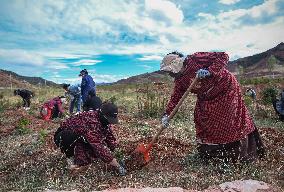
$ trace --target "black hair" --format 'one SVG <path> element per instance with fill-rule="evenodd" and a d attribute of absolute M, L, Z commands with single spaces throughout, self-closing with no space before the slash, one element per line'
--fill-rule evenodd
<path fill-rule="evenodd" d="M 83 74 L 88 74 L 88 73 L 87 69 L 83 69 L 85 70 L 81 70 L 85 73 Z"/>
<path fill-rule="evenodd" d="M 19 93 L 19 89 L 15 89 L 17 90 L 14 90 L 14 95 L 18 95 Z"/>
<path fill-rule="evenodd" d="M 71 84 L 65 84 L 65 83 L 62 85 L 63 89 L 67 89 L 70 85 Z"/>
<path fill-rule="evenodd" d="M 173 51 L 173 52 L 167 54 L 167 55 L 172 54 L 180 56 L 178 57 L 183 57 L 185 56 L 181 53 L 177 51 Z"/>

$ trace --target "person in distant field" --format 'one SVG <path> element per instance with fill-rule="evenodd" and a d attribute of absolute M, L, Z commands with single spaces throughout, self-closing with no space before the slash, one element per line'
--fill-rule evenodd
<path fill-rule="evenodd" d="M 254 89 L 250 88 L 246 90 L 246 95 L 250 97 L 254 100 L 256 100 L 256 91 Z"/>
<path fill-rule="evenodd" d="M 89 74 L 88 76 L 88 71 L 85 69 L 80 72 L 79 76 L 82 76 L 81 87 L 81 91 L 83 103 L 83 105 L 86 101 L 87 100 L 89 91 L 93 90 L 96 91 L 95 83 L 93 79 Z"/>
<path fill-rule="evenodd" d="M 15 91 L 14 89 L 14 94 L 15 96 L 18 95 L 23 99 L 23 106 L 25 110 L 29 110 L 30 109 L 31 99 L 31 98 L 35 96 L 33 92 L 29 90 L 25 89 L 16 89 Z"/>
<path fill-rule="evenodd" d="M 43 120 L 48 120 L 64 116 L 64 113 L 63 104 L 66 104 L 66 97 L 64 96 L 60 96 L 52 99 L 47 102 L 44 103 L 41 109 L 40 113 Z"/>
<path fill-rule="evenodd" d="M 124 176 L 126 172 L 125 168 L 114 158 L 113 153 L 117 147 L 118 144 L 111 128 L 110 125 L 118 123 L 118 110 L 117 106 L 111 103 L 103 103 L 98 111 L 85 111 L 71 117 L 62 122 L 60 126 L 54 135 L 54 142 L 61 150 L 66 156 L 68 165 L 71 173 L 77 173 L 84 170 L 86 166 L 90 164 L 97 158 L 101 159 L 105 163 L 112 165 L 117 171 L 120 176 Z"/>
<path fill-rule="evenodd" d="M 279 117 L 280 120 L 283 121 L 284 121 L 284 88 L 280 94 L 280 99 L 275 98 L 277 97 L 273 98 L 272 99 L 272 103 L 276 113 Z"/>
<path fill-rule="evenodd" d="M 198 82 L 191 92 L 195 93 L 197 97 L 194 114 L 194 118 L 196 133 L 197 149 L 200 157 L 205 160 L 218 159 L 222 161 L 243 162 L 250 162 L 255 160 L 264 156 L 265 152 L 259 133 L 245 105 L 243 100 L 240 86 L 234 75 L 227 70 L 226 66 L 229 60 L 229 56 L 224 52 L 199 52 L 184 57 L 181 53 L 173 52 L 166 55 L 162 60 L 160 69 L 175 78 L 175 84 L 173 92 L 167 105 L 165 113 L 162 118 L 162 126 L 165 128 L 169 126 L 169 119 L 168 117 L 190 85 L 194 78 L 198 77 Z"/>
<path fill-rule="evenodd" d="M 81 88 L 79 84 L 73 85 L 67 84 L 63 84 L 63 89 L 65 90 L 67 94 L 71 96 L 70 106 L 69 109 L 69 113 L 72 114 L 74 109 L 75 104 L 76 106 L 77 111 L 75 112 L 80 112 L 81 110 Z"/>
<path fill-rule="evenodd" d="M 99 109 L 102 104 L 102 103 L 101 99 L 97 96 L 96 97 L 96 93 L 95 90 L 90 90 L 92 91 L 89 91 L 88 97 L 86 101 L 83 106 L 83 110 L 85 111 L 89 111 L 93 110 L 94 111 Z"/>

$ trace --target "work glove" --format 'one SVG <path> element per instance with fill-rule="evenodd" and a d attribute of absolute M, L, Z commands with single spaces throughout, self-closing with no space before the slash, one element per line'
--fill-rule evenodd
<path fill-rule="evenodd" d="M 119 176 L 125 176 L 127 172 L 125 168 L 121 165 L 119 166 L 117 171 L 118 171 Z"/>
<path fill-rule="evenodd" d="M 162 117 L 161 121 L 162 125 L 163 128 L 167 128 L 169 125 L 169 118 L 167 114 L 166 114 Z"/>
<path fill-rule="evenodd" d="M 200 69 L 195 73 L 197 73 L 197 77 L 200 79 L 206 78 L 207 77 L 211 75 L 209 71 L 206 69 Z"/>

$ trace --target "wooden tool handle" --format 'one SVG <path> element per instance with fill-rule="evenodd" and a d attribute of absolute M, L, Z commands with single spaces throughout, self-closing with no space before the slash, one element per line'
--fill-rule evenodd
<path fill-rule="evenodd" d="M 169 116 L 169 120 L 171 120 L 178 110 L 180 106 L 188 95 L 191 90 L 198 80 L 197 76 L 196 76 L 190 85 L 187 90 L 183 95 L 181 99 L 180 99 L 178 103 L 170 114 Z M 161 126 L 161 127 L 154 137 L 153 136 L 152 140 L 148 146 L 147 145 L 146 151 L 150 150 L 153 145 L 156 141 L 164 129 L 165 128 Z"/>

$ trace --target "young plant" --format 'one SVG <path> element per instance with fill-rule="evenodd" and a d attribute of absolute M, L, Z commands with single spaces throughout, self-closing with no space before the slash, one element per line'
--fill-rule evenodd
<path fill-rule="evenodd" d="M 48 133 L 46 129 L 42 129 L 39 131 L 38 140 L 39 144 L 44 144 L 47 136 L 48 136 Z"/>
<path fill-rule="evenodd" d="M 31 129 L 30 129 L 26 126 L 30 124 L 30 121 L 29 120 L 25 118 L 21 118 L 18 123 L 16 127 L 17 134 L 18 133 L 21 135 L 27 134 L 31 132 Z"/>

